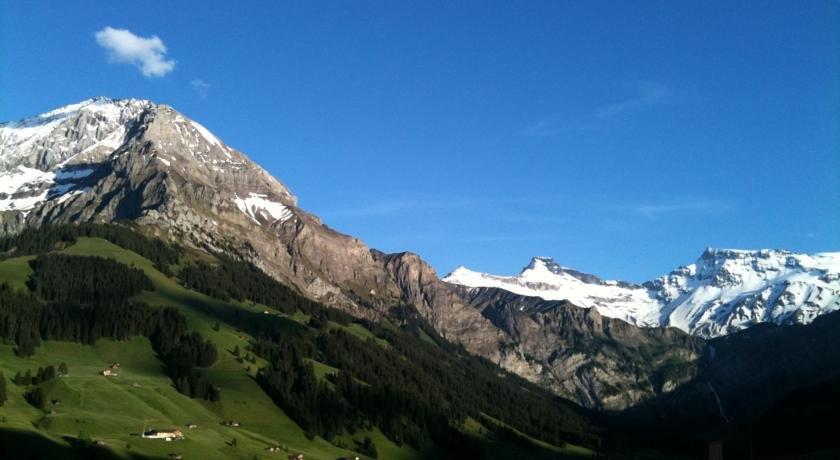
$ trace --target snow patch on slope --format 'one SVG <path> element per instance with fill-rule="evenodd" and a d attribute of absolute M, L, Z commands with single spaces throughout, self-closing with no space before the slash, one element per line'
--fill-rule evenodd
<path fill-rule="evenodd" d="M 197 122 L 190 120 L 191 125 L 193 126 L 209 144 L 221 147 L 222 146 L 218 139 L 208 130 L 203 126 Z"/>
<path fill-rule="evenodd" d="M 57 198 L 72 190 L 76 185 L 75 181 L 86 177 L 93 173 L 94 168 L 64 169 L 53 172 L 40 170 L 23 166 L 19 166 L 11 171 L 0 173 L 0 211 L 30 211 L 40 203 L 49 199 Z"/>
<path fill-rule="evenodd" d="M 288 207 L 281 203 L 272 201 L 267 199 L 267 195 L 254 193 L 250 193 L 247 198 L 241 198 L 237 195 L 234 200 L 234 202 L 239 210 L 256 222 L 261 223 L 257 218 L 262 218 L 265 222 L 274 223 L 278 222 L 282 223 L 293 217 L 293 213 Z"/>

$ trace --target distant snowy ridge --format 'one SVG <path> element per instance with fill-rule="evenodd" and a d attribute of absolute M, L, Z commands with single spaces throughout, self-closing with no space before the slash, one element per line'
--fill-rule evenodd
<path fill-rule="evenodd" d="M 472 288 L 495 287 L 521 295 L 541 297 L 547 300 L 567 300 L 576 305 L 587 308 L 594 307 L 605 316 L 621 319 L 640 326 L 672 326 L 702 337 L 720 336 L 763 322 L 782 324 L 805 324 L 822 314 L 840 309 L 840 252 L 809 255 L 780 250 L 762 250 L 754 251 L 719 249 L 707 249 L 694 264 L 681 267 L 662 277 L 639 285 L 617 281 L 608 281 L 558 265 L 551 258 L 537 257 L 517 276 L 499 276 L 482 273 L 459 267 L 443 279 L 447 282 Z"/>

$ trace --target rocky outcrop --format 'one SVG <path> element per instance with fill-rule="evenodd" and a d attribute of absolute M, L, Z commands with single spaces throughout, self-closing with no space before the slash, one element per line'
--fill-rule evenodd
<path fill-rule="evenodd" d="M 463 344 L 469 350 L 494 361 L 500 358 L 499 345 L 506 340 L 505 334 L 496 327 L 476 309 L 462 298 L 454 287 L 439 280 L 433 269 L 418 256 L 412 253 L 385 254 L 377 251 L 373 251 L 376 260 L 382 264 L 398 287 L 402 301 L 415 306 L 420 314 L 446 339 Z"/>
<path fill-rule="evenodd" d="M 520 296 L 498 288 L 461 288 L 462 296 L 506 335 L 508 341 L 503 350 L 499 364 L 508 369 L 589 407 L 604 409 L 621 409 L 661 393 L 672 390 L 693 377 L 696 367 L 695 362 L 704 351 L 704 341 L 673 328 L 640 328 L 622 321 L 602 316 L 593 308 L 581 308 L 564 301 L 547 301 L 537 297 Z"/>

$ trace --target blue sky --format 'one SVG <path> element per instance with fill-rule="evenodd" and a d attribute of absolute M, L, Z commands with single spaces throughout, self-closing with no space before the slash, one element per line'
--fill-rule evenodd
<path fill-rule="evenodd" d="M 0 120 L 15 119 L 97 95 L 146 98 L 175 107 L 257 161 L 293 189 L 304 208 L 323 217 L 327 224 L 385 251 L 417 251 L 442 274 L 460 264 L 495 273 L 515 273 L 534 255 L 552 255 L 561 263 L 606 277 L 642 281 L 694 260 L 705 247 L 782 248 L 810 252 L 840 250 L 840 5 L 836 2 L 423 2 L 266 2 L 245 7 L 212 2 L 199 8 L 195 2 L 0 2 Z M 140 50 L 128 49 L 132 63 L 108 58 L 109 36 L 97 36 L 106 26 L 161 40 Z"/>

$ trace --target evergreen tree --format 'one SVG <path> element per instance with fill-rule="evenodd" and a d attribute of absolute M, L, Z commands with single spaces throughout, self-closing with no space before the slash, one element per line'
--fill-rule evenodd
<path fill-rule="evenodd" d="M 35 341 L 31 334 L 25 333 L 21 333 L 18 341 L 18 345 L 15 349 L 14 352 L 17 357 L 28 357 L 34 355 L 35 347 Z"/>
<path fill-rule="evenodd" d="M 6 383 L 6 379 L 2 371 L 0 371 L 0 406 L 3 406 L 5 401 L 9 398 L 7 398 Z"/>
<path fill-rule="evenodd" d="M 378 458 L 378 453 L 375 445 L 373 441 L 370 436 L 366 436 L 363 443 L 360 447 L 360 453 L 361 453 L 367 456 L 375 459 Z"/>
<path fill-rule="evenodd" d="M 43 409 L 46 398 L 45 394 L 42 388 L 39 386 L 25 394 L 25 399 L 33 406 L 40 409 Z"/>

